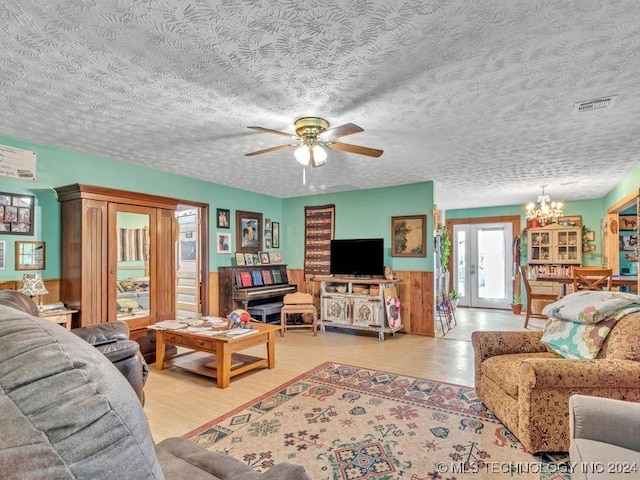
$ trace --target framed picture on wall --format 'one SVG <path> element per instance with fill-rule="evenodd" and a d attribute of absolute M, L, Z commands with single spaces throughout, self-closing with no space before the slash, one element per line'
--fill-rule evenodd
<path fill-rule="evenodd" d="M 261 250 L 262 218 L 262 214 L 260 213 L 241 211 L 236 211 L 236 251 L 244 253 L 256 253 Z"/>
<path fill-rule="evenodd" d="M 33 235 L 35 197 L 27 195 L 19 195 L 8 193 L 0 193 L 0 234 Z"/>
<path fill-rule="evenodd" d="M 396 216 L 391 218 L 392 256 L 399 257 L 426 257 L 426 215 L 413 215 L 411 216 Z"/>
<path fill-rule="evenodd" d="M 280 248 L 279 233 L 279 222 L 272 222 L 272 238 L 271 247 L 274 248 Z"/>
<path fill-rule="evenodd" d="M 231 233 L 217 233 L 217 253 L 231 253 Z"/>
<path fill-rule="evenodd" d="M 619 215 L 619 230 L 630 230 L 632 231 L 637 229 L 637 215 Z"/>
<path fill-rule="evenodd" d="M 226 229 L 230 228 L 230 210 L 217 208 L 219 209 L 215 210 L 217 211 L 217 228 L 222 228 Z"/>

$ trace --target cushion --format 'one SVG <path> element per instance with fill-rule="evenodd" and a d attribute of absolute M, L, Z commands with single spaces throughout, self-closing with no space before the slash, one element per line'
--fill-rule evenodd
<path fill-rule="evenodd" d="M 117 302 L 119 308 L 124 309 L 135 309 L 140 308 L 138 304 L 135 300 L 127 298 L 122 298 L 124 299 L 118 299 Z"/>
<path fill-rule="evenodd" d="M 601 321 L 596 324 L 589 324 L 553 319 L 546 324 L 541 341 L 551 350 L 569 359 L 591 359 L 596 358 L 608 334 L 616 323 L 618 318 L 610 317 L 609 319 Z"/>
<path fill-rule="evenodd" d="M 574 322 L 592 324 L 600 322 L 622 308 L 632 305 L 640 305 L 640 296 L 634 294 L 621 292 L 599 291 L 579 291 L 568 295 L 544 307 L 542 313 L 551 318 L 559 319 Z"/>

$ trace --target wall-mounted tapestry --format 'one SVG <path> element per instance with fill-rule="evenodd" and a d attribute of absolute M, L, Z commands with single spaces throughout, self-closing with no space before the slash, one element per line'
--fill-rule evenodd
<path fill-rule="evenodd" d="M 330 274 L 330 242 L 334 237 L 335 209 L 335 205 L 325 205 L 323 206 L 305 207 L 305 247 L 304 268 L 305 274 Z"/>

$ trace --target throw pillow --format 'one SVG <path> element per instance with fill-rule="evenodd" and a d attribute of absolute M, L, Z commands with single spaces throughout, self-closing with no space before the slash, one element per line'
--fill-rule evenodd
<path fill-rule="evenodd" d="M 579 291 L 568 295 L 553 303 L 546 305 L 543 309 L 542 313 L 551 318 L 580 323 L 593 324 L 600 322 L 622 308 L 632 305 L 640 305 L 640 296 L 634 294 L 621 292 L 599 291 Z"/>

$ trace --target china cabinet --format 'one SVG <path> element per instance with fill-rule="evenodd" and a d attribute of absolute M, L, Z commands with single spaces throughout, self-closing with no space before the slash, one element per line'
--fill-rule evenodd
<path fill-rule="evenodd" d="M 552 265 L 556 264 L 565 265 L 580 265 L 582 257 L 582 232 L 580 227 L 566 227 L 553 224 L 547 226 L 528 230 L 528 261 L 530 265 L 534 264 L 539 265 Z"/>

